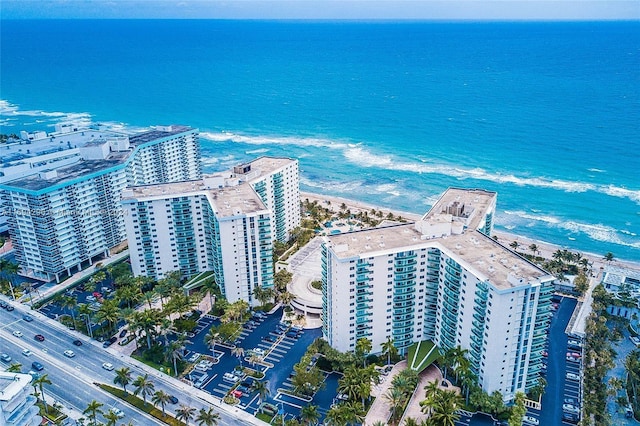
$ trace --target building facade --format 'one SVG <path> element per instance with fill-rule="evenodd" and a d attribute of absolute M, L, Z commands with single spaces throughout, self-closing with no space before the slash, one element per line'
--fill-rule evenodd
<path fill-rule="evenodd" d="M 550 315 L 550 301 L 553 291 L 553 277 L 490 238 L 497 194 L 491 192 L 450 188 L 421 220 L 415 223 L 371 229 L 326 237 L 323 246 L 323 334 L 332 347 L 342 351 L 353 350 L 358 339 L 365 337 L 372 341 L 373 352 L 379 352 L 389 337 L 402 354 L 415 342 L 431 340 L 442 349 L 461 347 L 467 350 L 472 372 L 478 376 L 480 385 L 486 392 L 500 391 L 506 400 L 512 399 L 517 391 L 526 391 L 537 385 Z"/>
<path fill-rule="evenodd" d="M 35 405 L 38 399 L 30 393 L 32 389 L 31 384 L 32 377 L 27 374 L 0 372 L 0 425 L 13 426 L 37 426 L 41 424 L 42 419 L 39 415 L 39 408 Z"/>
<path fill-rule="evenodd" d="M 85 129 L 82 135 L 75 134 L 74 145 L 68 144 L 78 155 L 68 152 L 67 160 L 53 161 L 45 168 L 38 166 L 38 173 L 28 174 L 0 183 L 5 215 L 8 219 L 9 229 L 18 262 L 24 274 L 43 280 L 59 279 L 65 275 L 71 275 L 74 268 L 80 269 L 98 256 L 108 255 L 110 249 L 124 242 L 126 238 L 123 213 L 120 202 L 122 190 L 127 186 L 179 180 L 198 179 L 201 175 L 200 154 L 197 130 L 182 126 L 167 126 L 131 136 L 108 133 L 94 134 Z"/>
<path fill-rule="evenodd" d="M 125 212 L 125 226 L 129 242 L 131 262 L 134 274 L 160 279 L 170 272 L 179 270 L 184 277 L 191 277 L 203 271 L 213 271 L 218 284 L 228 301 L 245 300 L 254 305 L 253 291 L 257 287 L 273 287 L 273 241 L 281 239 L 274 236 L 274 229 L 286 240 L 293 228 L 299 225 L 300 217 L 298 178 L 298 162 L 290 159 L 263 157 L 227 172 L 205 177 L 201 180 L 133 187 L 125 190 L 122 202 Z"/>

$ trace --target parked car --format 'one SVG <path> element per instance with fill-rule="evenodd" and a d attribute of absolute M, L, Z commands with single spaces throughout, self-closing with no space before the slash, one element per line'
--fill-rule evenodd
<path fill-rule="evenodd" d="M 231 391 L 231 394 L 235 397 L 237 398 L 241 398 L 243 395 L 244 394 L 240 391 L 236 389 L 236 390 Z"/>
<path fill-rule="evenodd" d="M 580 380 L 580 376 L 576 374 L 569 372 L 567 373 L 566 374 L 566 378 L 570 380 L 578 381 Z"/>
<path fill-rule="evenodd" d="M 580 411 L 580 410 L 577 406 L 570 404 L 563 404 L 562 409 L 563 407 L 563 411 L 569 412 L 572 413 L 579 413 Z"/>
<path fill-rule="evenodd" d="M 530 416 L 524 416 L 523 421 L 523 423 L 528 424 L 535 425 L 539 425 L 539 421 L 537 418 Z"/>
<path fill-rule="evenodd" d="M 45 340 L 44 336 L 40 334 L 36 334 L 34 337 L 34 339 L 40 342 L 43 342 Z"/>
<path fill-rule="evenodd" d="M 268 336 L 264 336 L 263 339 L 265 341 L 273 343 L 277 341 L 277 339 L 276 337 L 271 335 L 266 335 Z"/>
<path fill-rule="evenodd" d="M 636 347 L 640 347 L 640 337 L 634 336 L 630 336 L 630 340 L 633 342 Z"/>
<path fill-rule="evenodd" d="M 126 336 L 128 332 L 128 330 L 126 329 L 124 329 L 120 331 L 119 336 L 121 338 Z"/>
<path fill-rule="evenodd" d="M 75 357 L 75 355 L 74 351 L 70 350 L 65 350 L 63 353 L 66 357 L 71 358 Z"/>
<path fill-rule="evenodd" d="M 32 363 L 32 368 L 37 371 L 41 371 L 45 368 L 44 367 L 40 362 L 36 361 L 35 361 L 33 362 Z"/>
<path fill-rule="evenodd" d="M 173 395 L 170 395 L 169 398 L 169 402 L 172 404 L 177 404 L 179 400 L 178 399 L 178 398 Z"/>
<path fill-rule="evenodd" d="M 114 367 L 111 363 L 106 363 L 106 362 L 102 364 L 102 368 L 106 369 L 105 370 L 111 371 L 115 368 Z"/>
<path fill-rule="evenodd" d="M 0 307 L 2 308 L 6 308 L 8 306 L 7 302 L 6 302 L 2 300 L 0 300 Z"/>
<path fill-rule="evenodd" d="M 563 412 L 562 419 L 563 421 L 571 423 L 576 424 L 580 421 L 580 417 L 579 415 L 575 413 Z"/>
<path fill-rule="evenodd" d="M 568 346 L 578 347 L 580 348 L 582 347 L 582 343 L 578 340 L 574 339 L 569 339 L 567 342 Z"/>
<path fill-rule="evenodd" d="M 564 404 L 567 404 L 578 405 L 578 400 L 574 398 L 565 398 L 564 400 Z"/>
<path fill-rule="evenodd" d="M 4 308 L 8 311 L 13 311 L 14 309 L 15 308 L 11 305 L 7 304 L 6 308 Z"/>

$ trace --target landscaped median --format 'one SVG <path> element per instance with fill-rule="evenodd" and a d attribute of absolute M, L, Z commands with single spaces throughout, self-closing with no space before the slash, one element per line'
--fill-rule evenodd
<path fill-rule="evenodd" d="M 105 384 L 97 383 L 93 383 L 103 390 L 127 402 L 131 405 L 159 420 L 171 426 L 186 426 L 185 423 L 168 414 L 164 414 L 151 403 L 146 403 L 141 399 L 130 393 L 126 393 L 122 390 Z"/>

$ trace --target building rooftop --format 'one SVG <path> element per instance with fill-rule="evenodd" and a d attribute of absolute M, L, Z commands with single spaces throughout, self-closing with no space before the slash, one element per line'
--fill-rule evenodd
<path fill-rule="evenodd" d="M 236 186 L 212 189 L 206 186 L 202 180 L 180 182 L 150 185 L 137 186 L 129 188 L 123 191 L 123 201 L 136 201 L 160 199 L 199 195 L 204 195 L 209 199 L 214 210 L 219 218 L 230 217 L 262 211 L 267 209 L 263 202 L 249 184 L 241 184 Z"/>
<path fill-rule="evenodd" d="M 256 159 L 250 162 L 233 167 L 233 173 L 244 181 L 250 182 L 267 174 L 270 174 L 296 161 L 294 159 L 283 157 L 268 157 L 264 156 Z"/>
<path fill-rule="evenodd" d="M 472 190 L 466 195 L 464 190 L 454 189 L 447 192 L 419 222 L 394 226 L 380 227 L 341 234 L 327 236 L 326 241 L 339 258 L 368 257 L 425 248 L 436 248 L 453 257 L 463 266 L 498 289 L 506 289 L 543 279 L 550 279 L 551 275 L 477 230 L 478 225 L 486 210 L 492 207 L 497 194 L 484 191 Z M 430 229 L 421 223 L 446 223 L 454 220 L 446 208 L 457 208 L 459 217 L 462 205 L 466 206 L 470 226 L 466 227 L 458 234 L 448 232 L 437 236 L 426 235 L 419 229 Z"/>
<path fill-rule="evenodd" d="M 0 401 L 9 401 L 30 384 L 32 377 L 28 374 L 0 372 Z"/>
<path fill-rule="evenodd" d="M 129 148 L 125 150 L 108 150 L 108 155 L 103 159 L 82 159 L 78 156 L 78 160 L 70 165 L 52 165 L 49 170 L 43 173 L 34 173 L 28 177 L 15 179 L 4 183 L 5 187 L 36 191 L 67 182 L 70 182 L 83 176 L 113 168 L 125 163 L 134 151 L 135 147 L 158 139 L 193 130 L 188 126 L 173 126 L 160 127 L 129 137 Z M 29 147 L 36 145 L 45 147 L 60 142 L 65 142 L 64 149 L 60 147 L 52 150 L 47 149 L 41 150 L 39 154 L 34 152 L 27 157 L 36 157 L 54 152 L 60 152 L 60 156 L 70 155 L 78 147 L 93 147 L 105 144 L 110 139 L 119 138 L 127 135 L 119 133 L 100 131 L 95 131 L 91 129 L 80 129 L 74 132 L 62 134 L 51 138 L 35 140 L 28 145 L 19 145 L 23 147 Z M 0 147 L 4 161 L 9 164 L 4 155 L 4 147 Z M 12 166 L 19 162 L 13 161 Z M 78 155 L 78 150 L 73 155 Z"/>

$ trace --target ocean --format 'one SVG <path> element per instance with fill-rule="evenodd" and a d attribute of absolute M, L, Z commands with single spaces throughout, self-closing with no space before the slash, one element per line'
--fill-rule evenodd
<path fill-rule="evenodd" d="M 412 213 L 424 213 L 447 187 L 482 188 L 498 192 L 497 228 L 571 249 L 640 262 L 640 22 L 343 22 L 172 20 L 61 20 L 1 21 L 0 133 L 17 133 L 21 130 L 52 130 L 56 122 L 106 123 L 116 128 L 141 129 L 160 124 L 184 124 L 200 129 L 205 172 L 218 171 L 262 155 L 295 157 L 300 161 L 302 191 L 339 196 Z"/>

